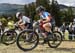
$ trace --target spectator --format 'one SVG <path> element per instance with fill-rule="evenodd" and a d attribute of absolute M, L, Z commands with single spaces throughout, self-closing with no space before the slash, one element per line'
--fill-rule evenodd
<path fill-rule="evenodd" d="M 73 32 L 72 35 L 72 39 L 75 39 L 75 22 L 73 22 L 72 28 Z"/>
<path fill-rule="evenodd" d="M 66 27 L 65 22 L 63 22 L 63 24 L 60 28 L 63 34 L 63 38 L 64 40 L 64 35 Z"/>
<path fill-rule="evenodd" d="M 65 25 L 65 21 L 61 27 L 62 32 L 64 33 L 65 31 L 66 26 Z"/>
<path fill-rule="evenodd" d="M 72 40 L 73 28 L 73 23 L 71 22 L 69 26 L 69 39 Z"/>

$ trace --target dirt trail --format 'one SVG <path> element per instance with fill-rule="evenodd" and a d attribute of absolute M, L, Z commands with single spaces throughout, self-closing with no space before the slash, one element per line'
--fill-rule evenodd
<path fill-rule="evenodd" d="M 49 52 L 54 53 L 75 53 L 75 42 L 64 41 L 63 43 L 62 41 L 62 43 L 58 48 L 54 49 L 53 48 L 49 48 L 47 44 L 45 45 L 38 45 L 38 47 L 31 51 L 25 52 L 19 49 L 16 45 L 17 44 L 13 44 L 8 46 L 1 44 L 0 45 L 0 53 L 51 53 Z"/>

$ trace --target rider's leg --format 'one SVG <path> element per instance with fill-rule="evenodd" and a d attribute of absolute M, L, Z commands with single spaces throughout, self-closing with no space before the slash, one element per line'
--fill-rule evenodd
<path fill-rule="evenodd" d="M 42 28 L 45 30 L 42 30 L 42 34 L 44 37 L 44 42 L 42 44 L 46 43 L 48 40 L 48 39 L 47 36 L 48 38 L 47 34 L 49 33 L 46 33 L 51 31 L 49 24 L 50 25 L 52 24 L 46 23 L 42 25 Z M 45 27 L 49 26 L 48 27 L 48 28 Z"/>
<path fill-rule="evenodd" d="M 41 34 L 45 37 L 43 38 L 47 38 L 47 36 L 45 32 Z"/>
<path fill-rule="evenodd" d="M 43 25 L 43 28 L 46 30 L 42 32 L 44 33 L 42 33 L 44 37 L 44 42 L 42 44 L 46 43 L 48 40 L 46 31 L 47 32 L 51 32 L 50 24 L 48 23 L 47 23 Z M 48 28 L 47 29 L 47 27 L 48 27 Z"/>
<path fill-rule="evenodd" d="M 47 32 L 51 32 L 51 27 L 50 29 L 51 24 L 49 23 L 45 23 L 47 24 L 43 24 L 43 28 L 46 29 L 42 31 L 44 32 L 42 33 L 45 39 L 46 37 L 47 39 Z"/>
<path fill-rule="evenodd" d="M 43 28 L 46 30 L 44 31 L 51 32 L 51 23 L 47 23 L 43 25 Z"/>
<path fill-rule="evenodd" d="M 45 32 L 42 33 L 42 34 L 44 37 L 44 42 L 42 44 L 46 43 L 48 41 L 47 36 Z"/>
<path fill-rule="evenodd" d="M 42 30 L 42 34 L 44 38 L 44 42 L 42 44 L 46 43 L 48 41 L 47 37 L 46 32 L 45 30 Z"/>
<path fill-rule="evenodd" d="M 21 25 L 19 26 L 23 31 L 25 29 L 25 25 Z"/>

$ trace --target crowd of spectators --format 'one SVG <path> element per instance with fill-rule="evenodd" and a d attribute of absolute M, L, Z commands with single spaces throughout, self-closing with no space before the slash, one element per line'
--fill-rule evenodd
<path fill-rule="evenodd" d="M 55 31 L 56 30 L 58 30 L 62 33 L 64 41 L 65 40 L 75 40 L 75 18 L 72 23 L 71 21 L 69 24 L 65 24 L 67 23 L 65 22 L 64 21 L 60 27 L 56 27 Z"/>

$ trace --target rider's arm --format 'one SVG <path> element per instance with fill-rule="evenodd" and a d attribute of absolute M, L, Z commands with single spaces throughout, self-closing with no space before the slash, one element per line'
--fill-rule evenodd
<path fill-rule="evenodd" d="M 26 23 L 20 23 L 22 24 L 18 24 L 20 25 L 24 25 Z"/>
<path fill-rule="evenodd" d="M 50 15 L 49 15 L 45 21 L 43 21 L 43 23 L 50 22 L 52 18 Z"/>
<path fill-rule="evenodd" d="M 18 22 L 18 24 L 22 23 L 22 19 L 21 18 Z"/>
<path fill-rule="evenodd" d="M 41 18 L 40 20 L 38 20 L 39 23 L 43 21 Z"/>
<path fill-rule="evenodd" d="M 23 16 L 21 20 L 22 20 L 22 23 L 18 24 L 21 25 L 25 25 L 25 24 L 28 20 L 27 21 L 27 17 Z"/>

